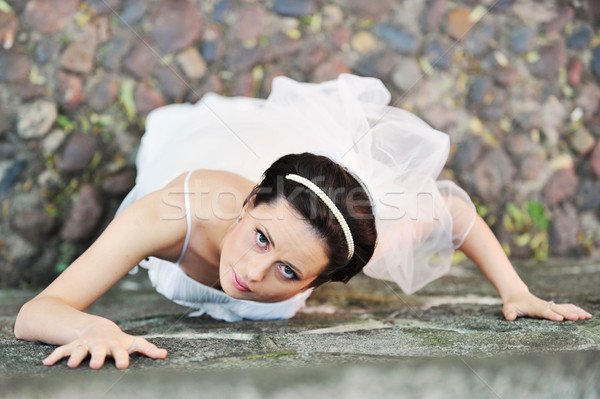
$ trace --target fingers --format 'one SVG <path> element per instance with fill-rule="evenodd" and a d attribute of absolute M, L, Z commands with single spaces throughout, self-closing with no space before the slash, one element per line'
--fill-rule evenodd
<path fill-rule="evenodd" d="M 129 353 L 137 352 L 147 356 L 154 359 L 163 359 L 167 356 L 167 352 L 165 349 L 159 348 L 155 345 L 144 339 L 136 336 L 130 348 Z"/>
<path fill-rule="evenodd" d="M 66 365 L 70 368 L 74 368 L 78 367 L 82 360 L 86 358 L 89 352 L 89 347 L 85 345 L 79 344 L 72 349 L 70 357 Z"/>
<path fill-rule="evenodd" d="M 592 315 L 584 310 L 572 304 L 554 304 L 550 307 L 552 311 L 562 316 L 566 319 L 572 321 L 588 319 L 592 317 Z"/>
<path fill-rule="evenodd" d="M 553 306 L 548 306 L 544 308 L 541 312 L 539 317 L 554 321 L 563 321 L 564 317 L 560 314 L 556 312 L 553 310 L 555 305 Z"/>
<path fill-rule="evenodd" d="M 507 305 L 505 305 L 503 309 L 503 313 L 506 320 L 508 321 L 512 321 L 516 320 L 517 316 L 518 315 L 516 310 L 513 306 Z"/>
<path fill-rule="evenodd" d="M 94 345 L 90 351 L 91 355 L 91 359 L 89 364 L 91 369 L 100 369 L 103 365 L 105 361 L 107 354 L 107 350 L 105 345 Z"/>
<path fill-rule="evenodd" d="M 43 364 L 47 366 L 49 366 L 53 365 L 58 361 L 69 354 L 69 353 L 66 352 L 65 346 L 61 346 L 57 348 L 48 356 L 48 357 L 43 360 Z"/>
<path fill-rule="evenodd" d="M 114 357 L 115 364 L 118 369 L 124 369 L 128 367 L 129 367 L 129 354 L 126 350 L 121 347 L 113 347 L 111 351 L 112 355 L 113 359 Z"/>

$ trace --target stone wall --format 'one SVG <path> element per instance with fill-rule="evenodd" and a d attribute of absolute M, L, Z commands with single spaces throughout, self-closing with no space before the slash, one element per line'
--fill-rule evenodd
<path fill-rule="evenodd" d="M 597 2 L 512 0 L 487 1 L 331 0 L 208 1 L 194 0 L 46 0 L 0 1 L 0 193 L 0 286 L 43 286 L 53 279 L 100 233 L 135 180 L 135 153 L 148 112 L 166 103 L 196 101 L 205 93 L 267 97 L 273 77 L 283 74 L 302 81 L 324 82 L 344 72 L 379 77 L 392 92 L 394 105 L 408 109 L 451 136 L 452 152 L 442 177 L 453 179 L 467 190 L 512 257 L 592 256 L 600 246 L 600 130 L 598 108 L 600 97 L 600 6 Z"/>

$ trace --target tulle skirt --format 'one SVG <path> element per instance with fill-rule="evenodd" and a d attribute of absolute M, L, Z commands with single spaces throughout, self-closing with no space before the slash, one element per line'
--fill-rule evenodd
<path fill-rule="evenodd" d="M 158 108 L 149 114 L 136 161 L 138 173 L 134 192 L 122 206 L 160 188 L 185 171 L 196 169 L 226 170 L 258 182 L 263 172 L 280 156 L 290 153 L 310 152 L 329 157 L 358 175 L 368 188 L 374 201 L 378 239 L 375 254 L 363 271 L 374 278 L 395 281 L 405 293 L 412 293 L 450 270 L 453 251 L 462 244 L 475 219 L 475 209 L 468 195 L 452 181 L 436 181 L 450 153 L 448 135 L 432 128 L 412 113 L 387 105 L 392 97 L 379 79 L 343 74 L 335 80 L 317 84 L 301 83 L 285 77 L 274 78 L 272 92 L 266 100 L 241 97 L 225 97 L 209 92 L 196 104 L 175 104 Z"/>

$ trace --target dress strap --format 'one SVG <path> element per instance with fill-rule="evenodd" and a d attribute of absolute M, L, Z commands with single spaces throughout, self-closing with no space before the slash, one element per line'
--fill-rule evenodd
<path fill-rule="evenodd" d="M 187 224 L 187 231 L 182 251 L 176 263 L 178 266 L 183 258 L 187 249 L 189 242 L 191 234 L 191 216 L 189 196 L 189 180 L 191 175 L 193 171 L 189 171 L 186 176 L 184 183 L 184 193 L 185 208 Z"/>

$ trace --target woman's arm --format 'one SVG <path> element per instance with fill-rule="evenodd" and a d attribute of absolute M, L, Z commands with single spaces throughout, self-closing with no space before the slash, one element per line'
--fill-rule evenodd
<path fill-rule="evenodd" d="M 69 367 L 76 367 L 89 353 L 93 356 L 90 365 L 94 368 L 101 368 L 106 355 L 114 356 L 118 368 L 128 367 L 128 353 L 139 352 L 153 358 L 164 358 L 167 352 L 157 348 L 146 340 L 125 334 L 111 320 L 82 312 L 102 295 L 146 256 L 179 250 L 187 229 L 185 218 L 177 220 L 162 220 L 162 215 L 172 211 L 164 201 L 164 189 L 150 194 L 134 203 L 117 216 L 89 249 L 78 258 L 49 286 L 37 296 L 22 307 L 17 317 L 14 330 L 16 338 L 40 341 L 61 346 L 44 361 L 49 366 L 63 357 L 70 356 Z"/>
<path fill-rule="evenodd" d="M 541 299 L 530 293 L 527 287 L 517 274 L 492 231 L 481 217 L 477 215 L 475 222 L 460 248 L 479 268 L 495 287 L 503 301 L 503 313 L 506 319 L 510 321 L 514 320 L 519 316 L 527 316 L 547 319 L 556 321 L 585 319 L 590 318 L 591 314 L 572 304 L 553 304 Z"/>

